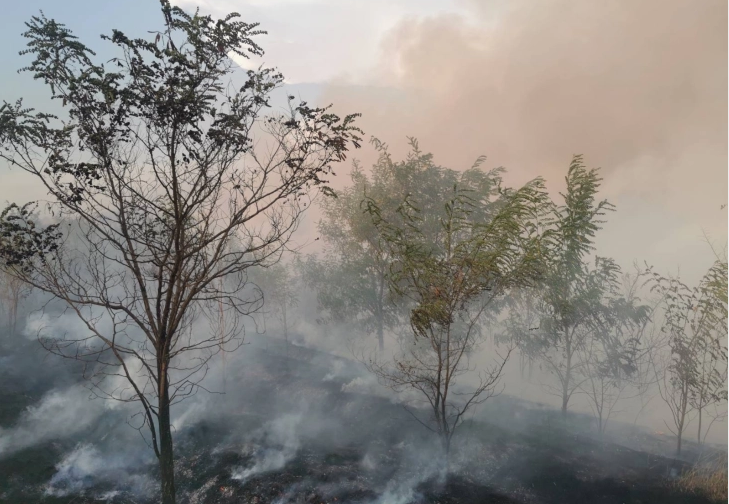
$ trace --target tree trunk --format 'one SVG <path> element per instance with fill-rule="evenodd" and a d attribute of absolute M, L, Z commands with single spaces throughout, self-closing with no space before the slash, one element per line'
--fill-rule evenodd
<path fill-rule="evenodd" d="M 567 359 L 564 379 L 562 384 L 563 388 L 562 402 L 562 406 L 561 410 L 563 419 L 566 419 L 568 403 L 570 398 L 569 389 L 571 378 L 571 362 L 572 358 L 571 337 L 567 328 L 564 331 L 566 347 L 565 345 L 566 359 Z"/>
<path fill-rule="evenodd" d="M 677 426 L 677 455 L 679 458 L 681 454 L 682 438 L 683 432 L 684 430 L 688 404 L 688 396 L 689 392 L 688 385 L 688 380 L 684 380 L 682 391 L 680 410 L 680 414 L 679 421 Z"/>
<path fill-rule="evenodd" d="M 379 318 L 378 316 L 377 324 L 378 348 L 381 355 L 384 351 L 384 336 L 383 323 L 382 319 L 381 314 L 381 312 Z"/>
<path fill-rule="evenodd" d="M 525 358 L 523 354 L 521 354 L 520 357 L 520 377 L 523 381 L 524 379 L 524 375 L 526 366 L 525 362 Z"/>
<path fill-rule="evenodd" d="M 11 336 L 15 336 L 17 328 L 17 314 L 19 302 L 20 301 L 18 293 L 13 292 L 9 311 L 10 333 Z"/>
<path fill-rule="evenodd" d="M 446 433 L 442 433 L 442 438 L 443 454 L 444 458 L 443 462 L 444 464 L 444 477 L 447 482 L 450 469 L 450 453 L 451 437 Z"/>
<path fill-rule="evenodd" d="M 288 328 L 287 320 L 286 305 L 285 300 L 282 306 L 282 312 L 283 324 L 285 344 L 286 368 L 288 369 L 289 364 L 288 360 L 289 356 L 289 351 Z"/>
<path fill-rule="evenodd" d="M 167 377 L 163 376 L 160 390 L 158 407 L 159 413 L 159 421 L 160 453 L 159 457 L 161 488 L 161 504 L 175 504 L 176 500 L 175 484 L 174 479 L 174 465 L 173 444 L 171 431 L 170 414 L 169 394 Z"/>
<path fill-rule="evenodd" d="M 676 452 L 679 457 L 681 456 L 682 440 L 682 432 L 683 431 L 679 430 L 677 436 L 677 450 Z"/>
<path fill-rule="evenodd" d="M 565 378 L 562 384 L 562 418 L 567 418 L 567 405 L 570 401 L 570 383 L 571 375 L 570 370 L 568 367 L 565 374 Z"/>
<path fill-rule="evenodd" d="M 377 312 L 376 316 L 377 322 L 377 328 L 378 346 L 380 354 L 384 354 L 384 311 L 383 302 L 385 283 L 385 278 L 383 274 L 380 274 L 377 304 Z"/>
<path fill-rule="evenodd" d="M 679 458 L 681 454 L 682 438 L 686 413 L 685 412 L 685 406 L 681 412 L 681 416 L 679 424 L 677 426 L 677 448 L 676 453 Z"/>
<path fill-rule="evenodd" d="M 700 447 L 702 443 L 701 437 L 702 421 L 702 409 L 704 408 L 699 408 L 698 415 L 698 423 L 697 438 L 697 442 Z"/>
<path fill-rule="evenodd" d="M 10 332 L 11 336 L 15 336 L 17 327 L 17 303 L 13 302 L 10 312 Z"/>

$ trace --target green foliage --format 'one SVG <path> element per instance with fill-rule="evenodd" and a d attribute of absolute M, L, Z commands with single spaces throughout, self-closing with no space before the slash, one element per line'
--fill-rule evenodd
<path fill-rule="evenodd" d="M 454 185 L 439 220 L 441 228 L 435 235 L 427 234 L 423 229 L 428 223 L 409 196 L 398 209 L 403 225 L 385 219 L 375 201 L 367 200 L 367 210 L 393 258 L 388 277 L 391 290 L 399 296 L 408 298 L 416 304 L 410 319 L 416 334 L 423 335 L 436 325 L 442 328 L 451 324 L 455 313 L 487 291 L 493 299 L 512 287 L 530 285 L 541 275 L 543 263 L 538 240 L 529 233 L 535 207 L 547 201 L 541 180 L 537 180 L 516 191 L 505 190 L 493 201 L 494 207 L 490 221 L 476 220 L 473 209 L 479 205 L 471 196 L 471 191 Z"/>
<path fill-rule="evenodd" d="M 541 282 L 533 289 L 519 293 L 510 300 L 510 313 L 505 323 L 506 339 L 516 343 L 529 359 L 543 361 L 558 380 L 563 410 L 565 412 L 571 396 L 589 374 L 599 373 L 603 378 L 617 379 L 630 375 L 635 369 L 634 360 L 640 344 L 635 335 L 648 319 L 648 308 L 619 295 L 621 268 L 610 258 L 596 257 L 591 268 L 589 256 L 594 250 L 595 235 L 603 222 L 602 217 L 615 208 L 606 200 L 596 200 L 601 181 L 598 170 L 585 168 L 581 156 L 574 156 L 566 177 L 566 192 L 561 194 L 563 205 L 553 205 L 539 220 L 545 239 L 541 241 L 544 272 Z"/>
<path fill-rule="evenodd" d="M 498 195 L 503 169 L 485 171 L 481 167 L 484 158 L 479 158 L 472 168 L 461 173 L 435 165 L 432 155 L 421 152 L 417 140 L 410 138 L 410 151 L 404 160 L 398 161 L 393 160 L 386 145 L 374 138 L 372 142 L 380 155 L 368 175 L 357 162 L 353 167 L 350 186 L 338 192 L 337 199 L 326 199 L 322 205 L 324 216 L 318 228 L 326 243 L 322 262 L 310 257 L 304 263 L 306 282 L 317 290 L 320 307 L 336 322 L 341 323 L 355 321 L 360 328 L 369 333 L 376 332 L 380 338 L 384 329 L 396 329 L 405 309 L 403 298 L 398 301 L 389 293 L 388 278 L 393 259 L 389 248 L 363 205 L 363 200 L 375 203 L 381 216 L 406 226 L 405 218 L 398 210 L 405 195 L 418 202 L 419 228 L 429 241 L 439 240 L 443 232 L 440 220 L 444 202 L 450 198 L 453 185 L 457 183 L 460 191 L 472 200 L 468 214 L 471 221 L 486 222 L 495 208 L 493 198 Z"/>
<path fill-rule="evenodd" d="M 665 277 L 649 268 L 651 289 L 661 295 L 664 315 L 661 331 L 666 337 L 671 359 L 664 370 L 665 374 L 660 392 L 662 397 L 671 410 L 680 453 L 682 435 L 686 425 L 686 415 L 694 409 L 699 415 L 698 440 L 702 442 L 701 419 L 707 406 L 727 401 L 726 381 L 727 377 L 727 260 L 717 259 L 696 287 L 690 288 L 677 278 Z"/>
<path fill-rule="evenodd" d="M 606 222 L 600 219 L 608 211 L 614 210 L 614 206 L 606 200 L 596 201 L 596 196 L 602 180 L 599 176 L 597 169 L 588 169 L 584 166 L 582 156 L 577 154 L 573 159 L 570 165 L 566 179 L 567 185 L 566 193 L 560 193 L 564 200 L 564 205 L 558 209 L 557 223 L 559 240 L 556 252 L 559 267 L 570 276 L 579 276 L 584 271 L 584 256 L 594 250 L 594 240 L 595 234 L 600 228 L 600 224 Z"/>
<path fill-rule="evenodd" d="M 510 336 L 515 337 L 524 350 L 533 350 L 536 354 L 544 347 L 558 344 L 565 331 L 586 323 L 596 309 L 602 311 L 601 301 L 604 294 L 616 288 L 619 268 L 612 260 L 596 258 L 594 270 L 588 267 L 587 256 L 594 249 L 594 236 L 601 222 L 600 217 L 612 206 L 606 201 L 594 202 L 600 183 L 597 170 L 586 170 L 579 155 L 574 157 L 566 177 L 567 192 L 561 195 L 564 201 L 563 206 L 553 206 L 540 223 L 549 231 L 544 233 L 547 239 L 542 242 L 545 271 L 542 281 L 530 294 L 536 301 L 531 307 L 539 311 L 539 331 L 520 331 Z"/>
<path fill-rule="evenodd" d="M 52 260 L 53 254 L 58 248 L 61 235 L 57 223 L 41 228 L 37 225 L 36 204 L 29 203 L 22 206 L 11 204 L 0 213 L 0 256 L 3 262 L 3 270 L 16 270 L 21 272 L 30 273 L 37 264 L 37 261 L 43 262 L 47 260 Z"/>
<path fill-rule="evenodd" d="M 508 354 L 492 368 L 480 370 L 478 384 L 472 387 L 459 386 L 457 378 L 469 370 L 469 358 L 480 342 L 481 326 L 489 310 L 499 311 L 494 301 L 514 288 L 534 285 L 543 273 L 542 236 L 536 232 L 538 218 L 550 202 L 540 178 L 517 190 L 501 189 L 500 170 L 480 177 L 475 168 L 462 174 L 451 172 L 454 182 L 444 193 L 445 198 L 439 211 L 423 211 L 417 195 L 407 194 L 392 214 L 371 197 L 363 202 L 389 260 L 387 278 L 390 291 L 397 299 L 405 299 L 410 310 L 409 323 L 412 335 L 401 344 L 401 352 L 395 355 L 392 365 L 374 360 L 369 361 L 369 368 L 389 386 L 395 389 L 413 388 L 421 392 L 432 409 L 431 423 L 420 422 L 439 435 L 447 453 L 453 436 L 467 410 L 494 395 Z"/>
<path fill-rule="evenodd" d="M 182 165 L 206 164 L 208 157 L 223 154 L 232 160 L 252 149 L 250 130 L 262 108 L 269 107 L 268 94 L 283 82 L 283 76 L 273 69 L 249 71 L 247 80 L 238 92 L 228 93 L 224 78 L 231 74 L 230 51 L 246 58 L 249 54 L 260 55 L 263 51 L 251 38 L 263 33 L 256 25 L 238 21 L 236 12 L 216 21 L 209 16 L 191 15 L 163 0 L 162 7 L 167 26 L 165 31 L 157 33 L 154 41 L 131 39 L 118 30 L 102 38 L 116 46 L 123 56 L 110 60 L 112 70 L 91 60 L 95 53 L 75 38 L 65 26 L 40 14 L 27 24 L 28 49 L 20 54 L 34 54 L 35 60 L 24 69 L 50 86 L 53 99 L 61 100 L 68 109 L 69 121 L 55 127 L 51 125 L 55 117 L 22 107 L 21 100 L 14 105 L 5 102 L 0 109 L 0 144 L 8 154 L 4 156 L 11 164 L 24 168 L 28 163 L 26 147 L 33 146 L 49 153 L 42 173 L 48 178 L 54 196 L 73 208 L 101 193 L 114 189 L 103 172 L 113 166 L 130 167 L 118 147 L 150 134 L 149 142 L 155 142 L 160 131 L 174 124 L 175 143 L 167 146 Z M 306 188 L 325 184 L 333 162 L 344 160 L 350 142 L 359 145 L 358 129 L 352 124 L 357 114 L 342 119 L 323 108 L 311 108 L 304 102 L 295 105 L 291 99 L 292 115 L 266 117 L 266 124 L 281 134 L 297 137 L 298 145 L 287 157 L 286 164 L 292 173 L 300 172 L 301 179 L 291 197 L 301 196 Z M 314 151 L 325 155 L 322 163 L 303 169 Z M 93 160 L 72 160 L 76 147 Z M 214 179 L 219 174 L 203 173 Z"/>
<path fill-rule="evenodd" d="M 263 292 L 263 307 L 264 313 L 271 313 L 280 323 L 286 337 L 292 325 L 293 317 L 291 309 L 298 307 L 299 299 L 296 289 L 296 283 L 297 279 L 293 276 L 289 265 L 279 263 L 267 268 L 257 268 L 251 274 L 251 281 Z"/>
<path fill-rule="evenodd" d="M 707 272 L 696 287 L 690 288 L 677 278 L 666 278 L 652 271 L 652 289 L 659 292 L 663 297 L 664 319 L 661 329 L 668 337 L 668 343 L 672 353 L 672 361 L 669 367 L 672 386 L 679 388 L 687 382 L 693 396 L 708 394 L 711 399 L 717 401 L 726 399 L 725 378 L 727 351 L 725 340 L 727 333 L 727 263 L 717 260 Z M 707 358 L 715 365 L 704 370 L 703 360 Z"/>

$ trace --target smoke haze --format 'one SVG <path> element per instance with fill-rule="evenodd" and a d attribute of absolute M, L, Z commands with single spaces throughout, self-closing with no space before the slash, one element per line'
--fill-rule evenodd
<path fill-rule="evenodd" d="M 727 240 L 727 163 L 727 2 L 719 0 L 631 0 L 597 1 L 488 0 L 375 2 L 280 1 L 216 2 L 181 0 L 172 3 L 220 15 L 237 9 L 246 21 L 260 21 L 270 35 L 257 40 L 268 52 L 263 60 L 237 61 L 245 69 L 264 63 L 279 66 L 290 79 L 285 90 L 321 105 L 333 103 L 335 113 L 362 112 L 359 127 L 388 144 L 395 160 L 407 153 L 407 136 L 417 137 L 424 152 L 432 152 L 438 165 L 458 170 L 468 169 L 480 154 L 488 156 L 486 167 L 505 166 L 507 185 L 517 185 L 542 175 L 553 193 L 561 191 L 572 154 L 582 153 L 588 167 L 600 167 L 604 180 L 600 195 L 618 206 L 597 236 L 597 254 L 614 258 L 626 271 L 634 261 L 647 261 L 663 272 L 677 273 L 692 286 L 715 259 L 704 238 L 722 246 Z M 395 473 L 379 442 L 397 428 L 412 420 L 399 407 L 409 396 L 395 394 L 351 361 L 351 341 L 365 336 L 338 326 L 326 333 L 317 321 L 316 296 L 300 287 L 297 327 L 284 353 L 278 327 L 269 317 L 268 339 L 255 334 L 266 322 L 246 326 L 246 345 L 233 356 L 216 355 L 201 385 L 221 395 L 200 392 L 174 409 L 173 428 L 187 443 L 190 432 L 211 421 L 225 433 L 219 443 L 239 458 L 188 496 L 190 502 L 201 502 L 227 478 L 243 483 L 291 464 L 314 442 L 330 447 L 361 443 L 368 451 L 357 462 L 363 474 L 379 474 L 376 504 L 403 504 L 415 499 L 417 486 L 441 475 L 418 426 L 401 437 L 412 442 L 386 448 L 413 470 Z M 89 389 L 76 381 L 81 374 L 70 368 L 37 374 L 48 383 L 13 422 L 0 428 L 0 460 L 20 451 L 60 439 L 68 440 L 46 486 L 46 495 L 60 497 L 84 491 L 90 479 L 111 485 L 118 476 L 135 496 L 154 496 L 154 482 L 138 468 L 152 466 L 152 454 L 129 425 L 137 406 L 89 399 Z M 57 308 L 23 314 L 20 325 L 27 344 L 38 336 L 84 335 L 87 331 L 76 317 Z M 506 394 L 555 405 L 541 386 L 549 375 L 536 367 L 528 384 L 516 358 L 507 365 L 503 381 Z M 658 396 L 649 410 L 634 401 L 613 418 L 630 423 L 639 414 L 644 424 L 658 430 L 668 415 Z M 17 361 L 0 358 L 4 374 L 20 381 L 39 360 L 27 350 L 17 350 Z M 0 186 L 2 201 L 24 192 L 26 178 L 14 171 Z M 319 212 L 312 208 L 298 232 L 298 243 L 313 243 Z M 477 369 L 492 364 L 495 346 L 489 341 L 473 359 Z M 495 407 L 475 418 L 490 421 L 503 413 L 502 425 L 514 427 L 519 421 Z M 367 146 L 351 155 L 361 160 L 365 170 L 376 158 L 375 150 Z M 338 167 L 333 187 L 348 185 L 349 165 Z M 304 481 L 292 484 L 277 502 L 293 502 Z M 320 31 L 309 40 L 307 26 L 334 23 L 331 32 Z M 726 442 L 726 424 L 713 429 L 710 441 Z M 354 432 L 351 426 L 362 417 L 371 431 Z M 295 369 L 281 386 L 282 363 Z M 575 402 L 574 411 L 589 413 L 586 405 Z M 194 475 L 193 455 L 183 464 Z M 213 330 L 200 324 L 200 335 Z M 98 499 L 115 498 L 112 490 Z M 104 428 L 116 437 L 106 440 Z M 303 250 L 315 253 L 317 244 Z"/>
<path fill-rule="evenodd" d="M 599 253 L 612 256 L 623 263 L 648 259 L 673 272 L 680 263 L 682 272 L 696 280 L 713 258 L 702 240 L 702 229 L 720 243 L 726 240 L 727 216 L 719 207 L 727 201 L 727 3 L 720 1 L 535 2 L 518 0 L 513 2 L 464 2 L 470 16 L 452 14 L 404 18 L 380 40 L 380 58 L 364 83 L 373 86 L 356 88 L 342 84 L 329 84 L 320 100 L 344 111 L 363 111 L 363 130 L 389 143 L 396 158 L 406 149 L 405 135 L 418 137 L 423 149 L 433 153 L 440 164 L 456 169 L 468 168 L 480 153 L 488 156 L 488 166 L 504 166 L 510 171 L 507 180 L 517 183 L 542 175 L 554 191 L 562 189 L 562 180 L 572 154 L 583 153 L 589 166 L 601 167 L 605 181 L 603 194 L 619 206 L 598 242 Z"/>

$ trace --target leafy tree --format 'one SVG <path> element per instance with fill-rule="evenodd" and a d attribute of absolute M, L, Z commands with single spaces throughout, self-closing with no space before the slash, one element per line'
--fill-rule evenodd
<path fill-rule="evenodd" d="M 239 345 L 239 319 L 260 308 L 260 296 L 248 296 L 246 271 L 253 266 L 269 266 L 279 259 L 314 191 L 325 186 L 333 162 L 343 161 L 349 146 L 359 141 L 353 115 L 342 119 L 325 110 L 292 101 L 290 115 L 264 115 L 272 91 L 282 84 L 282 76 L 274 70 L 249 71 L 241 88 L 228 83 L 234 67 L 227 54 L 263 54 L 252 38 L 262 33 L 255 24 L 243 23 L 235 13 L 218 20 L 185 11 L 160 0 L 165 27 L 150 39 L 131 39 L 118 30 L 102 38 L 114 46 L 120 55 L 103 65 L 93 62 L 94 53 L 58 22 L 39 16 L 27 23 L 28 49 L 22 52 L 36 57 L 26 69 L 49 86 L 52 95 L 69 113 L 62 119 L 24 107 L 21 101 L 0 106 L 0 156 L 12 166 L 29 172 L 48 190 L 54 214 L 77 221 L 73 238 L 58 223 L 46 228 L 37 227 L 26 208 L 11 205 L 0 221 L 2 259 L 27 283 L 66 302 L 89 330 L 73 340 L 47 340 L 46 347 L 59 354 L 88 361 L 99 394 L 140 404 L 151 445 L 159 460 L 162 503 L 175 503 L 174 460 L 170 415 L 172 407 L 198 390 L 210 359 L 221 349 L 230 350 Z M 201 316 L 215 325 L 221 305 L 229 317 L 223 334 L 192 329 Z M 254 148 L 253 132 L 260 132 L 267 148 Z"/>
<path fill-rule="evenodd" d="M 2 290 L 0 297 L 6 307 L 7 311 L 9 325 L 10 335 L 15 335 L 17 331 L 18 312 L 21 302 L 29 296 L 33 289 L 19 278 L 11 271 L 0 272 L 1 279 L 0 283 Z"/>
<path fill-rule="evenodd" d="M 15 266 L 4 265 L 0 263 L 0 298 L 7 311 L 9 330 L 11 336 L 16 334 L 17 330 L 17 324 L 18 312 L 21 302 L 29 296 L 32 291 L 32 287 L 23 281 L 16 270 Z M 9 218 L 11 222 L 17 217 L 23 214 L 27 216 L 32 216 L 36 205 L 28 204 L 21 208 L 14 205 L 7 207 L 1 218 Z M 8 242 L 8 238 L 13 235 L 6 235 L 0 235 L 0 250 L 13 250 L 18 243 Z M 16 252 L 23 253 L 21 249 L 16 249 Z"/>
<path fill-rule="evenodd" d="M 667 339 L 671 359 L 662 370 L 658 384 L 661 397 L 667 403 L 672 415 L 672 425 L 666 425 L 677 437 L 677 455 L 681 454 L 683 434 L 690 420 L 689 414 L 694 410 L 698 417 L 697 441 L 701 444 L 706 435 L 703 431 L 702 418 L 710 405 L 718 404 L 727 401 L 726 379 L 727 375 L 727 262 L 718 259 L 707 272 L 696 287 L 690 288 L 677 278 L 665 277 L 650 269 L 652 289 L 660 293 L 663 301 L 664 317 L 661 329 Z M 706 429 L 707 434 L 711 423 Z"/>
<path fill-rule="evenodd" d="M 580 156 L 575 156 L 569 168 L 566 180 L 566 192 L 561 194 L 564 202 L 561 206 L 551 208 L 551 216 L 543 215 L 540 225 L 551 231 L 544 242 L 545 274 L 541 283 L 510 306 L 511 321 L 507 323 L 508 339 L 515 342 L 531 359 L 539 359 L 558 380 L 559 386 L 556 392 L 562 399 L 561 412 L 566 415 L 570 399 L 583 382 L 580 373 L 586 364 L 579 359 L 596 331 L 594 314 L 608 314 L 607 295 L 614 287 L 618 268 L 611 260 L 597 258 L 594 267 L 590 268 L 587 257 L 594 249 L 594 234 L 600 229 L 601 217 L 614 208 L 607 200 L 595 201 L 601 180 L 596 169 L 586 169 Z M 521 310 L 526 297 L 532 296 L 529 310 Z M 523 313 L 529 314 L 532 320 L 519 322 Z"/>
<path fill-rule="evenodd" d="M 598 433 L 603 436 L 608 422 L 616 407 L 621 400 L 630 398 L 628 390 L 634 387 L 640 390 L 644 385 L 645 374 L 641 372 L 641 367 L 650 356 L 651 347 L 645 345 L 643 334 L 649 323 L 651 310 L 649 306 L 640 304 L 636 289 L 640 276 L 620 275 L 620 269 L 610 259 L 597 258 L 597 267 L 610 277 L 606 283 L 610 286 L 601 304 L 602 309 L 593 314 L 594 333 L 579 350 L 579 360 L 583 363 L 579 389 L 586 395 L 597 422 Z M 620 292 L 619 287 L 623 287 L 624 292 Z"/>
<path fill-rule="evenodd" d="M 407 409 L 418 421 L 439 437 L 447 460 L 452 438 L 468 410 L 495 394 L 508 353 L 494 367 L 480 372 L 478 385 L 470 388 L 458 383 L 460 377 L 471 369 L 469 358 L 480 342 L 480 327 L 486 312 L 494 306 L 492 302 L 512 287 L 531 283 L 540 273 L 541 260 L 538 236 L 534 235 L 533 216 L 547 200 L 541 180 L 537 180 L 520 189 L 499 191 L 484 209 L 484 201 L 470 197 L 472 192 L 455 185 L 438 218 L 440 229 L 432 235 L 423 230 L 428 224 L 416 206 L 417 201 L 408 197 L 397 211 L 401 219 L 389 221 L 373 199 L 366 200 L 366 208 L 392 260 L 387 278 L 390 289 L 398 297 L 408 299 L 412 307 L 408 318 L 412 337 L 402 343 L 400 351 L 391 361 L 372 357 L 367 364 L 383 383 L 397 391 L 415 389 L 430 408 L 430 419 L 422 420 L 413 410 Z"/>
<path fill-rule="evenodd" d="M 296 290 L 296 280 L 291 271 L 290 266 L 280 263 L 265 269 L 261 268 L 254 274 L 253 281 L 262 291 L 264 299 L 264 307 L 263 314 L 270 313 L 278 322 L 284 338 L 287 358 L 289 347 L 289 333 L 297 325 L 292 311 L 298 304 L 299 300 Z"/>
<path fill-rule="evenodd" d="M 443 202 L 450 198 L 453 185 L 457 183 L 461 189 L 470 191 L 469 196 L 478 202 L 471 210 L 471 220 L 485 222 L 485 212 L 501 181 L 501 168 L 487 172 L 480 168 L 485 158 L 481 157 L 472 167 L 461 174 L 434 164 L 432 155 L 421 151 L 416 139 L 409 138 L 410 151 L 404 160 L 398 161 L 393 160 L 386 145 L 376 139 L 371 140 L 379 153 L 378 160 L 372 167 L 369 176 L 356 161 L 351 174 L 351 185 L 337 192 L 337 197 L 324 200 L 322 206 L 324 216 L 319 225 L 319 232 L 326 243 L 321 260 L 311 256 L 302 264 L 306 283 L 317 290 L 320 307 L 337 323 L 356 321 L 358 326 L 366 332 L 376 334 L 380 351 L 384 350 L 384 330 L 397 330 L 401 323 L 404 307 L 399 305 L 389 294 L 387 275 L 393 259 L 371 219 L 362 209 L 361 202 L 366 198 L 374 202 L 383 218 L 393 222 L 400 220 L 397 210 L 406 194 L 418 203 L 420 229 L 426 235 L 434 238 L 442 232 L 439 221 Z"/>

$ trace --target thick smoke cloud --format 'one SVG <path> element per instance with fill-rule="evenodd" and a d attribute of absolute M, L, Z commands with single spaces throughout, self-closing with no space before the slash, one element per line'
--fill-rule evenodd
<path fill-rule="evenodd" d="M 710 263 L 711 253 L 702 241 L 702 229 L 721 243 L 726 237 L 726 213 L 718 208 L 727 200 L 727 44 L 727 2 L 668 0 L 590 2 L 517 0 L 513 2 L 466 2 L 470 17 L 448 14 L 403 19 L 383 38 L 380 60 L 370 74 L 369 88 L 330 84 L 320 102 L 332 102 L 339 111 L 364 111 L 361 123 L 366 132 L 388 142 L 397 158 L 406 148 L 405 135 L 418 137 L 423 148 L 434 153 L 439 164 L 458 169 L 466 168 L 481 154 L 488 155 L 488 165 L 509 168 L 509 182 L 519 183 L 541 174 L 555 191 L 559 190 L 572 154 L 583 153 L 589 165 L 603 167 L 604 194 L 619 206 L 600 241 L 600 253 L 627 262 L 649 259 L 674 272 L 680 263 L 682 272 L 695 280 Z"/>
<path fill-rule="evenodd" d="M 394 103 L 376 90 L 353 92 L 342 86 L 331 86 L 325 98 L 339 107 L 367 111 L 362 120 L 368 133 L 399 140 L 405 134 L 418 136 L 427 148 L 436 150 L 447 164 L 466 165 L 485 150 L 493 162 L 547 176 L 562 174 L 569 156 L 578 149 L 609 172 L 639 159 L 673 157 L 700 142 L 719 160 L 726 155 L 726 82 L 726 3 L 721 1 L 559 2 L 473 2 L 473 17 L 450 15 L 404 19 L 386 35 L 373 83 L 406 90 L 406 100 L 393 110 Z M 692 175 L 712 175 L 725 174 L 724 164 L 701 164 Z M 655 180 L 658 185 L 668 185 L 668 180 Z"/>

